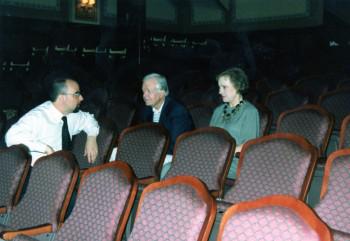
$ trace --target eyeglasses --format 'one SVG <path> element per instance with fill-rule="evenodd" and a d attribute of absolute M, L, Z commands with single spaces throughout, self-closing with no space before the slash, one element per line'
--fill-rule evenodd
<path fill-rule="evenodd" d="M 83 95 L 80 93 L 82 92 L 78 91 L 74 93 L 62 93 L 62 95 L 72 95 L 76 97 L 79 97 Z"/>

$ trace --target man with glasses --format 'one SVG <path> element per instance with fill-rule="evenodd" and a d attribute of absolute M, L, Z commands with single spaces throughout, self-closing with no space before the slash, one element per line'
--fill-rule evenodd
<path fill-rule="evenodd" d="M 26 113 L 18 122 L 11 126 L 6 134 L 5 138 L 7 146 L 18 144 L 23 144 L 27 146 L 32 156 L 32 166 L 39 157 L 50 154 L 56 151 L 64 149 L 71 150 L 71 137 L 84 130 L 88 136 L 85 147 L 85 155 L 89 163 L 95 162 L 98 152 L 96 138 L 99 132 L 99 126 L 93 115 L 79 110 L 79 106 L 83 98 L 80 92 L 79 84 L 70 76 L 61 73 L 52 75 L 50 95 L 50 100 L 45 102 Z"/>

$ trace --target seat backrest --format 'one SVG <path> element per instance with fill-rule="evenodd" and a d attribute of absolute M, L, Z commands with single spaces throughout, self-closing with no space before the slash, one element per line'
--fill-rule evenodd
<path fill-rule="evenodd" d="M 205 92 L 201 89 L 195 88 L 193 89 L 192 89 L 185 91 L 179 95 L 179 100 L 187 107 L 197 105 L 201 103 L 201 100 L 203 96 L 203 92 Z"/>
<path fill-rule="evenodd" d="M 225 129 L 214 127 L 207 127 L 184 133 L 178 137 L 175 145 L 173 158 L 170 169 L 164 178 L 166 178 L 183 175 L 189 175 L 197 177 L 205 183 L 214 196 L 222 196 L 225 181 L 232 159 L 235 148 L 235 141 Z"/>
<path fill-rule="evenodd" d="M 120 161 L 116 161 L 91 168 L 84 172 L 80 184 L 77 199 L 73 211 L 69 217 L 58 232 L 55 240 L 102 240 L 106 241 L 121 240 L 136 194 L 137 190 L 136 180 L 131 168 L 127 164 Z"/>
<path fill-rule="evenodd" d="M 349 220 L 350 212 L 350 204 L 349 200 L 350 194 L 350 149 L 343 149 L 332 153 L 328 158 L 326 164 L 321 188 L 320 201 L 315 207 L 315 210 L 322 220 L 328 224 L 331 228 L 348 233 L 350 233 L 350 224 Z"/>
<path fill-rule="evenodd" d="M 276 125 L 278 116 L 284 111 L 295 108 L 302 105 L 306 104 L 308 100 L 308 98 L 300 93 L 296 90 L 291 88 L 285 88 L 287 89 L 283 89 L 271 92 L 266 96 L 265 105 L 272 113 L 272 125 L 274 126 Z"/>
<path fill-rule="evenodd" d="M 337 85 L 336 88 L 336 89 L 349 88 L 350 86 L 350 78 L 345 78 L 341 80 L 340 80 Z"/>
<path fill-rule="evenodd" d="M 6 122 L 7 120 L 5 114 L 1 109 L 0 112 L 0 138 L 4 138 L 3 137 L 5 133 L 4 132 L 6 126 Z"/>
<path fill-rule="evenodd" d="M 260 130 L 259 136 L 263 136 L 268 134 L 270 130 L 272 122 L 272 114 L 270 110 L 266 107 L 262 105 L 255 104 L 256 107 L 259 113 L 260 126 L 259 130 Z"/>
<path fill-rule="evenodd" d="M 330 83 L 329 85 L 330 80 L 323 75 L 313 75 L 315 76 L 310 76 L 302 78 L 296 81 L 294 85 L 297 90 L 303 94 L 303 95 L 308 96 L 309 103 L 316 104 L 318 100 L 319 96 L 327 92 L 330 88 Z"/>
<path fill-rule="evenodd" d="M 350 239 L 350 233 L 347 233 L 336 230 L 332 230 L 333 234 L 333 237 L 335 241 L 349 241 Z"/>
<path fill-rule="evenodd" d="M 220 226 L 217 241 L 252 241 L 269 240 L 318 241 L 333 241 L 331 232 L 325 223 L 320 219 L 315 214 L 304 202 L 290 196 L 282 195 L 273 195 L 256 200 L 239 203 L 230 207 L 223 215 Z"/>
<path fill-rule="evenodd" d="M 104 115 L 106 110 L 108 98 L 108 92 L 106 88 L 97 88 L 92 90 L 85 96 L 84 94 L 84 100 L 81 105 L 80 108 L 81 110 L 89 112 L 90 114 L 94 114 L 95 118 L 99 118 L 103 115 Z"/>
<path fill-rule="evenodd" d="M 208 127 L 209 125 L 213 110 L 214 109 L 210 106 L 203 104 L 198 104 L 200 105 L 196 105 L 188 107 L 190 113 L 194 123 L 195 128 Z"/>
<path fill-rule="evenodd" d="M 338 131 L 340 130 L 342 120 L 350 113 L 350 88 L 346 88 L 348 89 L 342 89 L 329 92 L 324 94 L 320 96 L 318 103 L 321 106 L 334 115 L 335 119 L 334 129 Z"/>
<path fill-rule="evenodd" d="M 126 129 L 121 133 L 118 139 L 118 148 L 115 160 L 121 160 L 129 164 L 133 169 L 137 178 L 143 183 L 152 182 L 159 179 L 160 173 L 169 144 L 169 135 L 165 128 L 155 123 L 143 123 Z"/>
<path fill-rule="evenodd" d="M 0 150 L 0 181 L 1 185 L 0 192 L 0 213 L 3 213 L 9 210 L 18 203 L 21 192 L 26 178 L 30 167 L 30 157 L 27 152 L 23 146 L 16 145 Z"/>
<path fill-rule="evenodd" d="M 339 149 L 350 148 L 350 114 L 343 119 L 341 126 L 339 137 Z"/>
<path fill-rule="evenodd" d="M 179 240 L 208 240 L 211 228 L 214 222 L 216 210 L 216 204 L 214 199 L 209 193 L 207 189 L 203 183 L 194 177 L 186 176 L 179 176 L 151 184 L 144 189 L 140 199 L 133 228 L 130 236 L 129 241 L 136 240 L 160 240 L 176 241 Z"/>
<path fill-rule="evenodd" d="M 76 158 L 81 169 L 85 169 L 94 166 L 99 165 L 108 161 L 113 148 L 116 136 L 116 127 L 113 121 L 109 119 L 105 118 L 99 120 L 100 130 L 98 137 L 97 135 L 98 154 L 94 163 L 89 163 L 86 156 L 84 156 L 84 153 L 87 136 L 85 132 L 81 132 L 73 138 L 73 146 L 72 151 Z"/>
<path fill-rule="evenodd" d="M 135 108 L 132 104 L 119 102 L 110 102 L 107 107 L 107 111 L 106 116 L 112 120 L 113 120 L 116 126 L 117 134 L 119 135 L 125 128 L 129 127 L 133 119 L 135 112 Z"/>
<path fill-rule="evenodd" d="M 333 127 L 334 123 L 334 119 L 332 115 L 320 106 L 314 105 L 305 105 L 288 111 L 282 112 L 278 119 L 277 125 L 276 132 L 291 133 L 299 135 L 305 138 L 318 149 L 320 157 L 324 155 Z"/>
<path fill-rule="evenodd" d="M 252 140 L 247 142 L 243 147 L 238 164 L 236 179 L 234 186 L 228 190 L 224 197 L 224 200 L 231 203 L 237 203 L 243 201 L 256 199 L 267 195 L 282 194 L 289 195 L 304 200 L 306 196 L 316 164 L 317 154 L 316 148 L 311 145 L 305 138 L 293 134 L 285 133 L 277 133 Z"/>
<path fill-rule="evenodd" d="M 55 231 L 60 223 L 62 223 L 79 173 L 79 168 L 72 153 L 63 151 L 59 151 L 49 155 L 38 159 L 32 168 L 26 192 L 16 207 L 14 207 L 10 215 L 8 226 L 13 229 L 20 229 L 39 226 L 48 224 L 52 225 L 52 230 Z"/>

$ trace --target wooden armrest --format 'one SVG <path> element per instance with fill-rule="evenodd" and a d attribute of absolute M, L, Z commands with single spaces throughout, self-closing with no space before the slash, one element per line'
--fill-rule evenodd
<path fill-rule="evenodd" d="M 224 213 L 227 209 L 233 205 L 234 204 L 221 199 L 220 199 L 215 200 L 217 201 L 217 212 L 220 213 Z"/>
<path fill-rule="evenodd" d="M 16 236 L 21 234 L 29 236 L 34 236 L 39 235 L 44 233 L 48 233 L 52 232 L 52 225 L 50 224 L 48 224 L 43 226 L 32 228 L 24 229 L 12 231 L 5 231 L 1 232 L 1 238 L 5 240 L 11 240 L 15 238 Z"/>
<path fill-rule="evenodd" d="M 0 214 L 5 213 L 7 212 L 7 208 L 5 207 L 0 207 Z"/>

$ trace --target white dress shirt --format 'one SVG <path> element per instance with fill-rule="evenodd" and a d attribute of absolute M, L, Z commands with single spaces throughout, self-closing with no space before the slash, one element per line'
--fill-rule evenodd
<path fill-rule="evenodd" d="M 153 107 L 152 109 L 153 113 L 153 122 L 155 123 L 159 123 L 159 121 L 161 113 L 164 103 L 164 101 L 158 110 L 157 109 Z"/>
<path fill-rule="evenodd" d="M 6 134 L 5 138 L 7 146 L 18 144 L 25 144 L 29 149 L 32 156 L 32 165 L 40 157 L 45 155 L 45 151 L 48 145 L 55 151 L 62 150 L 62 136 L 61 138 L 63 121 L 61 119 L 63 115 L 53 104 L 51 101 L 47 101 L 28 112 L 13 125 L 11 127 Z M 86 112 L 79 111 L 76 113 L 72 113 L 67 115 L 68 126 L 71 137 L 83 131 L 89 136 L 97 136 L 99 132 L 99 126 L 93 115 Z"/>

